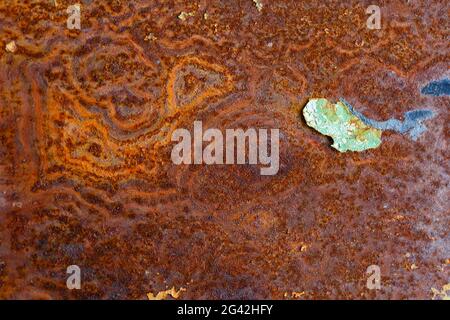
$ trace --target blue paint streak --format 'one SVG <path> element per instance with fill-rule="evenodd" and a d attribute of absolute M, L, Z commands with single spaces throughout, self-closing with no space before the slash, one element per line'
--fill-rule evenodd
<path fill-rule="evenodd" d="M 433 81 L 429 83 L 424 87 L 422 88 L 421 93 L 425 95 L 439 96 L 446 95 L 450 95 L 450 79 L 441 79 L 443 80 Z"/>
<path fill-rule="evenodd" d="M 409 111 L 404 114 L 404 119 L 403 121 L 393 118 L 389 119 L 385 121 L 377 121 L 369 118 L 365 116 L 361 113 L 355 110 L 345 99 L 341 98 L 341 102 L 345 104 L 353 114 L 361 120 L 365 124 L 374 128 L 382 130 L 390 130 L 395 131 L 402 134 L 408 134 L 412 140 L 416 141 L 422 133 L 428 129 L 422 122 L 429 119 L 433 118 L 435 115 L 433 111 L 426 109 L 421 109 Z"/>

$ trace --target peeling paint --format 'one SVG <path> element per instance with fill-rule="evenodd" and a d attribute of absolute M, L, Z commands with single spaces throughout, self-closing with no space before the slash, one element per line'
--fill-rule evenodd
<path fill-rule="evenodd" d="M 194 16 L 194 13 L 190 12 L 183 12 L 185 11 L 181 12 L 178 16 L 179 19 L 183 21 L 187 20 L 188 17 L 190 17 Z"/>
<path fill-rule="evenodd" d="M 261 12 L 263 8 L 263 5 L 260 0 L 253 0 L 254 3 L 258 11 Z"/>
<path fill-rule="evenodd" d="M 442 300 L 450 300 L 450 295 L 449 297 L 450 289 L 450 283 L 444 285 L 441 290 L 439 290 L 435 288 L 431 288 L 433 295 L 432 299 L 434 300 L 438 300 L 436 299 L 439 298 Z"/>
<path fill-rule="evenodd" d="M 148 300 L 162 300 L 166 299 L 170 296 L 175 299 L 178 299 L 183 291 L 187 291 L 186 290 L 185 288 L 181 288 L 177 291 L 174 286 L 171 289 L 159 292 L 155 295 L 152 293 L 147 293 Z"/>
<path fill-rule="evenodd" d="M 381 144 L 381 130 L 375 129 L 367 125 L 357 117 L 353 115 L 344 103 L 340 102 L 333 104 L 326 99 L 311 99 L 303 110 L 304 117 L 308 125 L 323 134 L 332 137 L 333 141 L 332 147 L 341 152 L 352 151 L 362 151 L 367 149 L 376 148 Z"/>
<path fill-rule="evenodd" d="M 16 41 L 12 41 L 8 43 L 5 48 L 7 52 L 14 53 L 17 51 L 17 46 L 15 42 Z"/>
<path fill-rule="evenodd" d="M 355 110 L 345 99 L 341 98 L 342 103 L 346 105 L 353 115 L 357 117 L 368 126 L 381 130 L 391 130 L 403 134 L 408 134 L 411 139 L 415 141 L 428 129 L 422 122 L 430 119 L 434 117 L 435 113 L 431 110 L 425 109 L 421 109 L 409 111 L 404 113 L 404 119 L 403 121 L 393 118 L 389 119 L 385 121 L 379 121 L 371 119 L 365 116 L 361 113 Z"/>
<path fill-rule="evenodd" d="M 422 88 L 421 93 L 424 95 L 441 96 L 446 95 L 450 95 L 450 79 L 445 78 L 441 80 L 433 81 L 429 83 L 424 87 Z"/>

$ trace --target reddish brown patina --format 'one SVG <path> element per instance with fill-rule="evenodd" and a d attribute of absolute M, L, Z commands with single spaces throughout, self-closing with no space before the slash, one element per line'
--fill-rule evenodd
<path fill-rule="evenodd" d="M 419 90 L 431 80 L 448 76 L 449 57 L 449 1 L 377 1 L 382 10 L 381 30 L 371 30 L 366 27 L 368 1 L 262 1 L 260 11 L 252 0 L 204 1 L 81 1 L 81 30 L 67 30 L 67 7 L 75 2 L 65 0 L 0 1 L 0 298 L 109 299 L 146 299 L 146 293 L 183 288 L 180 298 L 207 299 L 433 298 L 432 287 L 440 290 L 449 280 L 450 239 L 449 234 L 449 97 L 422 96 Z M 171 160 L 171 132 L 177 128 L 192 128 L 193 120 L 202 120 L 204 128 L 280 128 L 280 170 L 276 176 L 261 176 L 257 165 L 174 165 Z M 340 153 L 330 147 L 330 140 L 309 128 L 301 117 L 301 109 L 311 97 L 324 97 L 335 102 L 342 96 L 360 111 L 373 119 L 400 118 L 407 111 L 420 108 L 432 109 L 437 115 L 427 122 L 428 130 L 415 142 L 403 135 L 385 131 L 381 147 L 358 153 Z M 82 270 L 82 289 L 68 291 L 66 267 L 77 264 Z M 368 290 L 366 269 L 373 264 L 381 267 L 381 290 Z M 14 40 L 15 50 L 5 49 Z"/>

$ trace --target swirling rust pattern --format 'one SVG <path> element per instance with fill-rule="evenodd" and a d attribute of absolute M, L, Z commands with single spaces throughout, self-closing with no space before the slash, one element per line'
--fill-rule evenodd
<path fill-rule="evenodd" d="M 431 80 L 449 77 L 449 1 L 377 1 L 382 10 L 382 29 L 368 30 L 365 10 L 372 1 L 259 1 L 263 6 L 257 8 L 252 0 L 81 1 L 81 30 L 68 30 L 66 8 L 74 3 L 68 0 L 0 1 L 0 298 L 65 299 L 146 299 L 148 293 L 162 292 L 179 287 L 182 299 L 343 298 L 364 299 L 433 298 L 431 288 L 442 288 L 449 280 L 450 237 L 449 232 L 449 96 L 422 96 L 419 90 Z M 380 148 L 360 153 L 341 154 L 330 148 L 328 139 L 309 129 L 300 116 L 301 109 L 310 97 L 324 97 L 336 101 L 343 96 L 369 118 L 381 120 L 401 116 L 408 110 L 426 107 L 438 114 L 428 124 L 429 130 L 416 143 L 398 134 L 386 132 Z M 177 128 L 192 128 L 193 120 L 202 120 L 204 128 L 280 128 L 280 170 L 276 176 L 261 176 L 257 165 L 173 165 L 170 158 L 172 132 Z M 66 289 L 66 267 L 77 264 L 82 270 L 82 290 Z M 368 290 L 366 268 L 374 264 L 381 266 L 382 289 Z"/>

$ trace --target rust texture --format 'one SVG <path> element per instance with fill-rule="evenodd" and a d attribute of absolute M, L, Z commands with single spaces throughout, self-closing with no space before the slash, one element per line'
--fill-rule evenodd
<path fill-rule="evenodd" d="M 147 294 L 180 289 L 180 298 L 193 299 L 312 299 L 327 298 L 376 299 L 432 299 L 432 287 L 441 290 L 449 281 L 449 96 L 422 96 L 420 90 L 431 81 L 449 76 L 449 1 L 375 1 L 382 9 L 381 30 L 371 30 L 366 27 L 368 1 L 257 1 L 248 0 L 218 1 L 81 1 L 81 30 L 68 30 L 66 8 L 75 2 L 65 1 L 0 1 L 0 298 L 65 299 L 147 299 Z M 193 120 L 202 120 L 204 127 L 224 129 L 257 127 L 280 128 L 280 170 L 276 176 L 261 176 L 256 165 L 174 165 L 171 161 L 171 132 L 177 128 L 192 128 Z M 359 153 L 340 153 L 330 147 L 330 141 L 307 126 L 301 116 L 302 108 L 310 97 L 324 97 L 337 102 L 341 96 L 369 118 L 380 120 L 399 118 L 410 109 L 429 108 L 438 115 L 427 122 L 428 130 L 416 142 L 394 132 L 384 132 L 381 147 Z M 66 267 L 77 264 L 82 270 L 82 290 L 66 289 Z M 381 290 L 368 290 L 366 268 L 371 265 L 381 266 Z"/>

